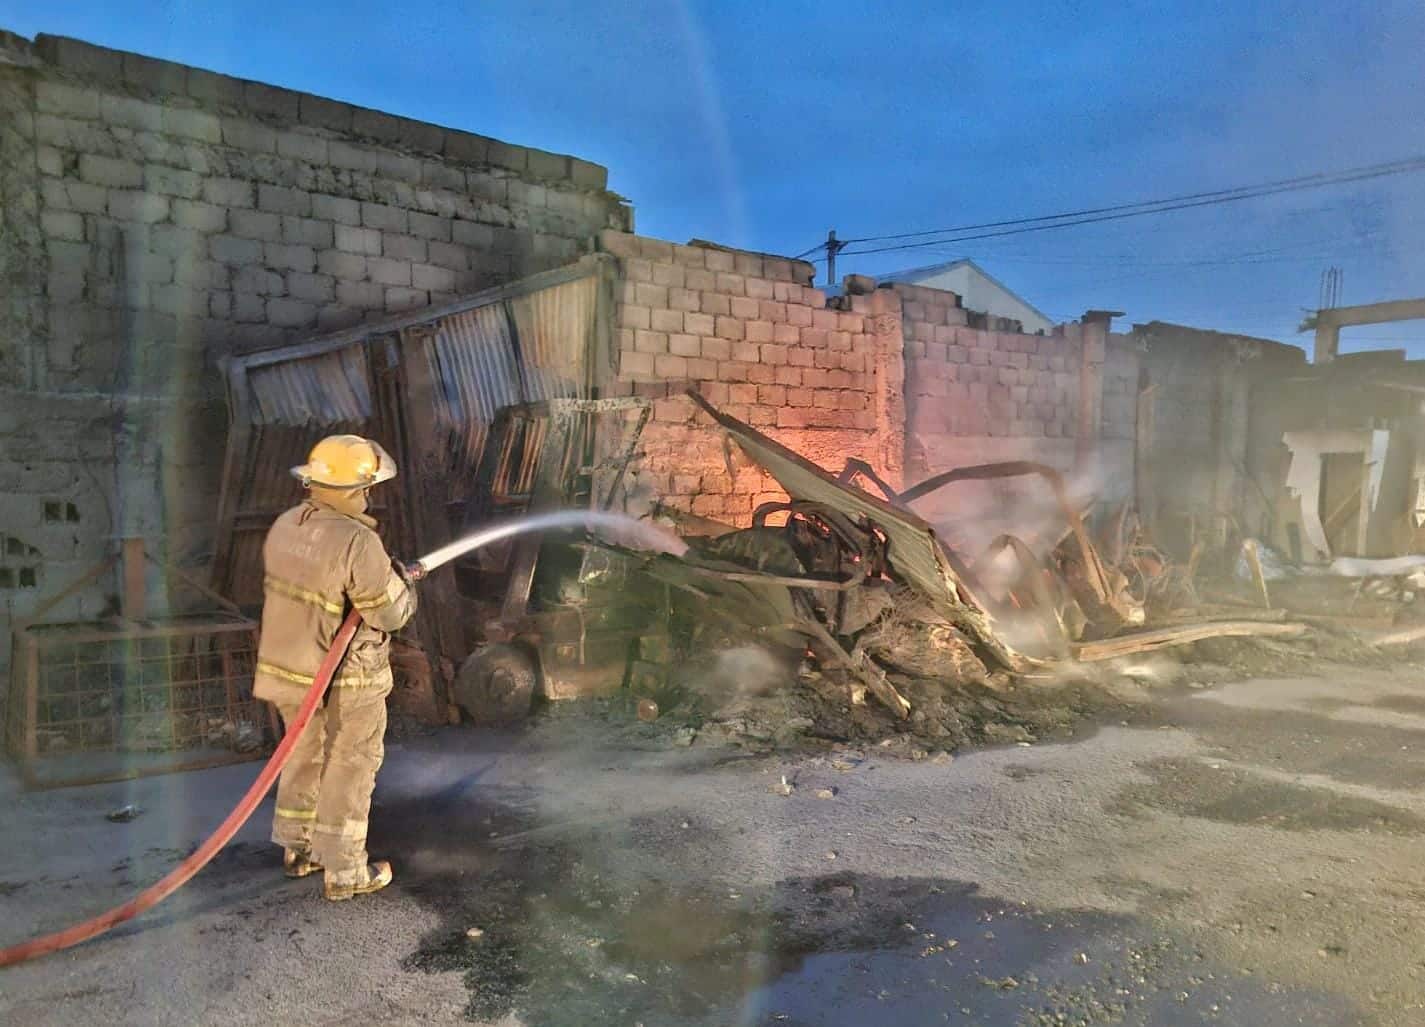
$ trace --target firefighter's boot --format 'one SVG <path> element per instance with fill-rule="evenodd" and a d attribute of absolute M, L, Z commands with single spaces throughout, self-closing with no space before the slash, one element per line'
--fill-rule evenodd
<path fill-rule="evenodd" d="M 322 866 L 312 860 L 309 852 L 304 852 L 294 849 L 284 848 L 283 866 L 285 875 L 290 878 L 302 878 L 323 870 Z"/>
<path fill-rule="evenodd" d="M 351 883 L 334 883 L 329 879 L 324 882 L 324 897 L 331 901 L 342 901 L 358 895 L 370 894 L 380 890 L 390 884 L 393 878 L 392 867 L 388 861 L 377 861 L 368 865 L 360 875 L 360 879 Z"/>

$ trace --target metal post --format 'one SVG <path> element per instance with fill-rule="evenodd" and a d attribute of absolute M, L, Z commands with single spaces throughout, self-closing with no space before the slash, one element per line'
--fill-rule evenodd
<path fill-rule="evenodd" d="M 25 696 L 25 728 L 24 753 L 26 764 L 26 773 L 30 772 L 38 755 L 38 696 L 40 683 L 39 664 L 39 648 L 37 639 L 27 631 L 22 634 L 17 634 L 15 638 L 23 641 L 23 665 Z"/>
<path fill-rule="evenodd" d="M 836 283 L 835 263 L 837 253 L 848 244 L 838 241 L 835 230 L 831 229 L 828 233 L 826 244 L 827 256 L 827 285 L 833 287 Z"/>
<path fill-rule="evenodd" d="M 143 620 L 146 615 L 146 594 L 145 579 L 146 571 L 145 544 L 143 538 L 124 538 L 121 543 L 123 592 L 122 593 L 122 615 L 127 620 L 134 621 Z"/>

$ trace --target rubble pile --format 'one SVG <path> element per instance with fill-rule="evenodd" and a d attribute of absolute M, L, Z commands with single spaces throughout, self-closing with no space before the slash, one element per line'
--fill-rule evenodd
<path fill-rule="evenodd" d="M 794 452 L 703 403 L 734 441 L 781 484 L 791 499 L 758 507 L 748 528 L 691 540 L 687 555 L 647 557 L 643 570 L 672 589 L 671 646 L 677 669 L 654 705 L 701 720 L 703 731 L 772 745 L 794 736 L 848 741 L 901 737 L 911 752 L 951 749 L 971 742 L 1030 742 L 1063 727 L 1085 713 L 1122 703 L 1091 669 L 1099 662 L 1223 637 L 1284 639 L 1301 636 L 1306 626 L 1278 616 L 1204 617 L 1190 567 L 1180 567 L 1150 544 L 1126 507 L 1102 521 L 1096 538 L 1071 500 L 1061 475 L 1046 466 L 1016 461 L 958 469 L 897 493 L 878 480 L 884 500 L 849 484 L 864 468 L 852 465 L 836 479 Z M 955 481 L 1037 476 L 1051 488 L 1062 514 L 1060 535 L 1037 548 L 1005 531 L 973 562 L 951 549 L 910 508 L 911 501 Z"/>
<path fill-rule="evenodd" d="M 1072 495 L 1064 477 L 1050 466 L 1019 460 L 957 468 L 898 491 L 856 459 L 836 476 L 690 392 L 690 398 L 721 428 L 730 469 L 737 449 L 779 485 L 787 499 L 761 504 L 743 529 L 651 505 L 637 511 L 681 533 L 687 551 L 652 552 L 589 537 L 571 546 L 545 545 L 504 598 L 496 628 L 456 675 L 455 702 L 478 723 L 504 723 L 527 711 L 537 678 L 545 698 L 598 697 L 601 710 L 645 736 L 675 731 L 678 744 L 719 735 L 756 745 L 779 745 L 809 738 L 902 746 L 912 755 L 977 743 L 1032 743 L 1089 714 L 1143 700 L 1136 673 L 1167 649 L 1194 666 L 1194 680 L 1232 671 L 1287 673 L 1324 657 L 1377 661 L 1385 639 L 1360 628 L 1393 628 L 1396 645 L 1425 640 L 1417 594 L 1425 585 L 1425 559 L 1346 561 L 1306 572 L 1241 534 L 1189 532 L 1190 551 L 1170 556 L 1139 521 L 1132 502 L 1110 507 L 1090 495 Z M 934 527 L 915 513 L 918 500 L 959 483 L 1010 481 L 1005 490 L 1022 496 L 999 521 L 988 503 Z M 632 460 L 646 409 L 618 449 L 617 474 Z"/>

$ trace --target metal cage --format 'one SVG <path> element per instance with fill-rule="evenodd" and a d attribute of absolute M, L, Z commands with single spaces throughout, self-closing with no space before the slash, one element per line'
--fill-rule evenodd
<path fill-rule="evenodd" d="M 270 708 L 251 696 L 258 624 L 234 610 L 150 618 L 131 602 L 123 617 L 84 623 L 25 623 L 14 630 L 10 681 L 5 722 L 5 747 L 18 764 L 27 787 L 51 787 L 117 780 L 255 759 L 267 748 L 274 725 Z M 86 578 L 98 577 L 120 562 L 117 557 L 97 566 Z M 145 559 L 140 551 L 126 554 L 125 564 Z M 41 614 L 64 597 L 68 590 L 42 607 Z"/>

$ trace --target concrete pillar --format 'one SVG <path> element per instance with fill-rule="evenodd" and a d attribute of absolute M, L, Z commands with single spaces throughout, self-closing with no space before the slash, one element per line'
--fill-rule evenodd
<path fill-rule="evenodd" d="M 1318 323 L 1315 330 L 1315 336 L 1313 352 L 1313 363 L 1320 364 L 1331 362 L 1336 356 L 1338 351 L 1340 330 L 1339 326 L 1333 323 Z"/>
<path fill-rule="evenodd" d="M 1080 339 L 1079 394 L 1075 455 L 1075 469 L 1081 471 L 1088 468 L 1097 454 L 1101 431 L 1102 409 L 1103 369 L 1111 320 L 1118 312 L 1091 310 L 1085 313 L 1078 326 Z"/>
<path fill-rule="evenodd" d="M 869 294 L 870 308 L 867 323 L 875 343 L 874 395 L 879 471 L 893 488 L 901 488 L 907 445 L 903 322 L 899 295 L 892 289 L 876 289 Z"/>

